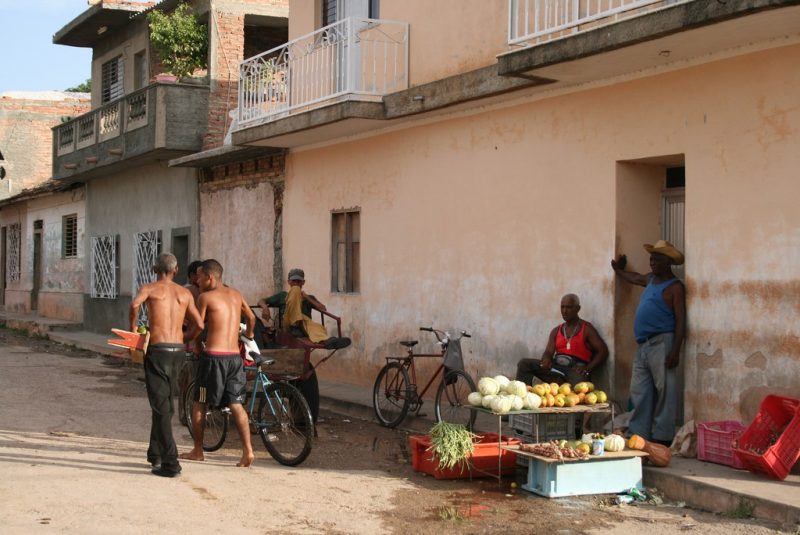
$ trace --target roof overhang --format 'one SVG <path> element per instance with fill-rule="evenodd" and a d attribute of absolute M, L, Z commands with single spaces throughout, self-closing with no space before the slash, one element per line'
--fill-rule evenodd
<path fill-rule="evenodd" d="M 110 2 L 104 1 L 90 7 L 53 35 L 53 44 L 81 47 L 93 47 L 98 40 L 107 34 L 125 26 L 132 16 L 153 6 L 155 2 Z"/>
<path fill-rule="evenodd" d="M 498 71 L 501 76 L 520 77 L 545 77 L 561 83 L 573 84 L 603 79 L 711 55 L 756 43 L 767 42 L 786 37 L 800 35 L 800 0 L 729 0 L 725 2 L 708 2 L 701 0 L 680 4 L 569 36 L 498 55 Z"/>
<path fill-rule="evenodd" d="M 219 147 L 177 158 L 169 161 L 169 167 L 207 168 L 241 162 L 258 158 L 282 153 L 284 149 L 272 147 L 252 146 L 231 146 L 227 146 Z"/>

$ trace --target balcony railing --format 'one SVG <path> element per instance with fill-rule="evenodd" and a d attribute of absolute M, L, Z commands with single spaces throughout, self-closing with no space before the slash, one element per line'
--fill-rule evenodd
<path fill-rule="evenodd" d="M 408 88 L 408 23 L 359 18 L 347 18 L 242 62 L 240 68 L 238 128 L 271 121 L 293 112 L 309 109 L 338 98 L 348 98 L 356 100 L 375 100 L 388 93 Z"/>
<path fill-rule="evenodd" d="M 508 45 L 529 44 L 572 35 L 596 27 L 612 23 L 680 3 L 690 2 L 694 0 L 509 0 Z"/>
<path fill-rule="evenodd" d="M 149 93 L 148 88 L 143 88 L 109 103 L 99 108 L 56 127 L 57 150 L 57 156 L 68 154 L 76 150 L 90 146 L 96 143 L 108 140 L 147 124 L 147 101 Z"/>

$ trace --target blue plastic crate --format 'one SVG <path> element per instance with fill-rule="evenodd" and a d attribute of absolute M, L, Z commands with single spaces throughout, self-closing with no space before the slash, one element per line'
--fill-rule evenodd
<path fill-rule="evenodd" d="M 528 466 L 527 482 L 522 485 L 522 489 L 550 498 L 569 496 L 596 494 L 619 493 L 634 487 L 642 489 L 642 461 L 640 456 L 622 457 L 600 456 L 578 461 L 551 462 L 518 453 L 517 459 L 526 459 Z"/>

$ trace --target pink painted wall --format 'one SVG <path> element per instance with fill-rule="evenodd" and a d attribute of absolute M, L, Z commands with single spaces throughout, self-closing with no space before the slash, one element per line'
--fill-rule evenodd
<path fill-rule="evenodd" d="M 362 139 L 292 152 L 287 158 L 284 222 L 284 263 L 305 267 L 308 289 L 342 315 L 354 345 L 321 370 L 321 377 L 370 385 L 385 356 L 399 353 L 398 339 L 417 337 L 420 325 L 471 330 L 475 337 L 464 343 L 467 366 L 473 374 L 513 373 L 517 359 L 542 353 L 548 331 L 559 322 L 559 296 L 573 291 L 583 298 L 583 316 L 595 324 L 611 347 L 612 360 L 629 361 L 631 354 L 615 351 L 614 342 L 632 334 L 632 325 L 615 326 L 615 283 L 608 261 L 618 250 L 618 162 L 681 153 L 686 161 L 686 267 L 689 302 L 689 337 L 685 348 L 687 419 L 750 418 L 765 391 L 797 394 L 800 330 L 795 319 L 800 309 L 800 213 L 797 209 L 800 117 L 800 45 L 759 52 L 604 87 L 525 101 L 472 114 L 455 114 Z M 354 206 L 361 207 L 361 294 L 330 294 L 330 210 Z M 640 236 L 631 236 L 624 248 L 636 251 L 634 267 L 641 268 Z"/>

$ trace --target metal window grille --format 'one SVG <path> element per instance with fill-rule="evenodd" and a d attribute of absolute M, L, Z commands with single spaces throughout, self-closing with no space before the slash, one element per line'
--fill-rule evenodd
<path fill-rule="evenodd" d="M 134 234 L 134 247 L 133 256 L 134 260 L 133 273 L 133 281 L 132 296 L 137 295 L 141 287 L 156 280 L 156 276 L 153 270 L 158 255 L 160 251 L 161 241 L 161 235 L 160 231 L 147 231 Z M 142 305 L 139 312 L 139 318 L 141 323 L 146 323 L 148 318 L 146 305 Z"/>
<path fill-rule="evenodd" d="M 102 103 L 106 103 L 123 96 L 124 92 L 123 83 L 123 59 L 121 55 L 101 65 L 102 67 L 101 94 Z"/>
<path fill-rule="evenodd" d="M 9 282 L 19 282 L 21 274 L 20 262 L 21 258 L 21 225 L 18 223 L 9 225 L 7 233 L 7 245 L 6 270 Z"/>
<path fill-rule="evenodd" d="M 340 293 L 354 293 L 360 291 L 360 210 L 348 210 L 333 212 L 332 217 L 332 267 L 331 271 L 332 291 Z"/>
<path fill-rule="evenodd" d="M 118 296 L 117 283 L 117 236 L 113 235 L 91 237 L 92 252 L 91 261 L 90 284 L 90 294 L 92 298 L 99 298 L 114 299 Z"/>
<path fill-rule="evenodd" d="M 62 258 L 73 258 L 77 256 L 77 214 L 62 216 Z"/>

